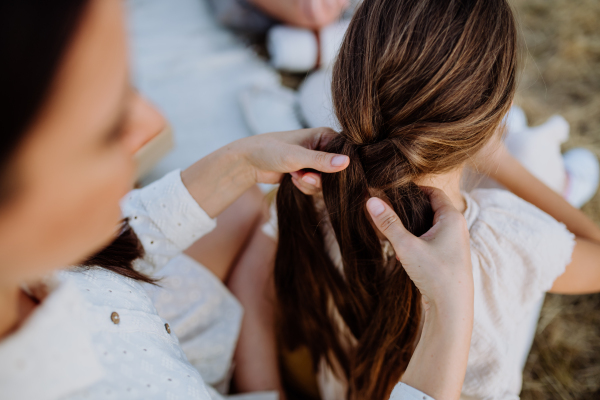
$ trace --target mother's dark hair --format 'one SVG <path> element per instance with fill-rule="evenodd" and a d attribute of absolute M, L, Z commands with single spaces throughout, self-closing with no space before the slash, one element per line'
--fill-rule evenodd
<path fill-rule="evenodd" d="M 0 53 L 2 57 L 0 64 L 0 108 L 2 112 L 2 130 L 0 134 L 0 207 L 18 192 L 18 172 L 11 168 L 15 157 L 29 130 L 48 98 L 62 60 L 76 32 L 87 6 L 91 0 L 5 0 L 0 3 Z M 133 261 L 143 255 L 143 249 L 136 235 L 126 222 L 123 222 L 122 232 L 111 245 L 82 264 L 86 266 L 100 266 L 136 280 L 147 282 L 154 282 L 150 278 L 134 270 L 132 266 Z"/>
<path fill-rule="evenodd" d="M 78 23 L 89 0 L 7 0 L 0 3 L 0 52 L 2 59 L 0 66 L 0 105 L 2 112 L 2 131 L 0 138 L 0 201 L 5 200 L 13 194 L 15 189 L 13 178 L 8 168 L 19 146 L 50 92 L 54 77 L 60 65 L 63 56 L 77 27 Z"/>
<path fill-rule="evenodd" d="M 316 208 L 313 199 L 296 190 L 288 175 L 278 191 L 279 242 L 274 272 L 280 312 L 280 338 L 290 350 L 302 345 L 309 347 L 316 367 L 323 357 L 331 367 L 339 365 L 349 384 L 348 398 L 378 400 L 387 398 L 407 367 L 418 339 L 421 310 L 419 293 L 398 261 L 387 256 L 366 212 L 366 202 L 372 194 L 388 200 L 407 228 L 418 237 L 431 227 L 433 214 L 427 197 L 417 185 L 419 178 L 451 171 L 461 166 L 494 136 L 511 104 L 516 84 L 516 26 L 507 0 L 364 0 L 352 19 L 334 68 L 332 90 L 334 106 L 342 131 L 324 150 L 350 156 L 350 166 L 342 172 L 323 175 L 323 196 L 326 208 L 325 216 Z M 329 258 L 321 228 L 327 225 L 328 218 L 341 251 L 343 271 L 339 271 Z M 337 310 L 357 343 L 345 338 L 332 307 Z"/>

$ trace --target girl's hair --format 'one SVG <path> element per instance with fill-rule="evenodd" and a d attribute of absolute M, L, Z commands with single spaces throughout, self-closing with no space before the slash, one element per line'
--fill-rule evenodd
<path fill-rule="evenodd" d="M 31 125 L 48 97 L 56 73 L 86 9 L 91 0 L 5 0 L 0 3 L 0 52 L 3 56 L 0 65 L 0 104 L 3 118 L 0 139 L 0 206 L 7 202 L 18 189 L 18 171 L 13 171 L 11 167 L 12 162 Z M 96 265 L 137 280 L 151 283 L 155 281 L 133 269 L 132 262 L 143 255 L 143 249 L 136 235 L 124 220 L 121 235 L 108 247 L 84 263 L 84 265 Z"/>
<path fill-rule="evenodd" d="M 276 257 L 275 276 L 279 307 L 279 333 L 284 346 L 291 350 L 303 345 L 308 346 L 316 367 L 322 356 L 331 367 L 338 363 L 349 382 L 348 397 L 354 399 L 386 399 L 406 368 L 418 339 L 421 312 L 419 292 L 396 259 L 388 260 L 364 207 L 370 195 L 376 194 L 389 201 L 405 226 L 415 235 L 421 235 L 431 227 L 433 214 L 427 197 L 415 183 L 419 177 L 451 171 L 462 165 L 493 137 L 510 107 L 516 86 L 517 38 L 513 14 L 506 0 L 364 0 L 351 22 L 334 68 L 332 88 L 334 106 L 342 131 L 324 150 L 350 156 L 350 167 L 339 173 L 323 175 L 323 194 L 326 210 L 342 254 L 343 272 L 338 271 L 328 256 L 320 227 L 322 216 L 316 209 L 313 199 L 297 190 L 288 175 L 283 179 L 277 198 L 280 238 Z M 349 349 L 332 314 L 333 305 L 359 343 Z"/>

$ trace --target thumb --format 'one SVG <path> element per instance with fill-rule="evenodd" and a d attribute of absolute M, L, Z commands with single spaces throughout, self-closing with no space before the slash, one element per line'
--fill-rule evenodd
<path fill-rule="evenodd" d="M 373 197 L 367 201 L 367 208 L 375 224 L 382 234 L 385 235 L 394 248 L 397 254 L 403 254 L 417 238 L 413 235 L 405 228 L 394 210 L 379 198 Z"/>
<path fill-rule="evenodd" d="M 296 169 L 312 169 L 326 173 L 332 173 L 344 170 L 349 164 L 350 160 L 348 156 L 301 148 L 295 155 L 297 157 L 296 162 L 301 167 Z"/>

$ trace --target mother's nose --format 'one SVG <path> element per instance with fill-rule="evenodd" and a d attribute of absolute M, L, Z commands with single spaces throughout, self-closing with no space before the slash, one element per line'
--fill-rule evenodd
<path fill-rule="evenodd" d="M 159 110 L 143 97 L 139 93 L 135 92 L 132 97 L 130 106 L 130 110 L 126 127 L 127 131 L 125 135 L 127 139 L 127 147 L 131 154 L 135 154 L 145 145 L 166 129 L 168 125 L 166 120 Z"/>

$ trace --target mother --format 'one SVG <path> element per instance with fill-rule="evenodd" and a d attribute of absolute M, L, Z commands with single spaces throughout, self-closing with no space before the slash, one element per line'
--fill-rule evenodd
<path fill-rule="evenodd" d="M 152 275 L 168 265 L 185 263 L 202 269 L 202 265 L 181 253 L 214 227 L 214 219 L 257 182 L 277 182 L 283 173 L 309 168 L 332 174 L 348 166 L 348 157 L 312 151 L 332 135 L 328 130 L 311 130 L 263 135 L 237 141 L 197 162 L 185 171 L 175 171 L 149 187 L 131 192 L 119 208 L 119 201 L 131 189 L 135 167 L 133 153 L 165 125 L 161 116 L 131 88 L 128 77 L 126 39 L 120 0 L 12 0 L 0 4 L 0 50 L 4 56 L 0 71 L 3 121 L 0 160 L 0 354 L 0 392 L 9 399 L 152 398 L 210 399 L 199 372 L 189 363 L 167 321 L 160 318 L 140 282 L 153 282 Z M 469 272 L 468 235 L 458 214 L 438 193 L 440 222 L 426 241 L 408 236 L 386 206 L 372 200 L 374 219 L 397 246 L 408 246 L 413 261 L 403 260 L 432 306 L 448 298 L 461 299 L 451 304 L 444 303 L 443 312 L 433 312 L 424 329 L 423 346 L 409 366 L 404 381 L 435 396 L 455 396 L 464 375 L 472 318 L 472 277 Z M 458 332 L 451 346 L 439 336 L 440 330 Z M 74 265 L 84 265 L 88 268 L 73 268 L 56 276 L 50 273 Z M 440 364 L 450 372 L 439 377 L 427 373 L 435 369 L 440 374 Z M 423 394 L 404 385 L 395 394 L 406 393 Z M 229 253 L 237 253 L 240 241 L 232 239 Z M 125 216 L 131 225 L 118 222 Z M 436 366 L 430 361 L 435 349 Z M 239 227 L 238 235 L 249 228 Z M 430 280 L 429 269 L 436 276 Z"/>

